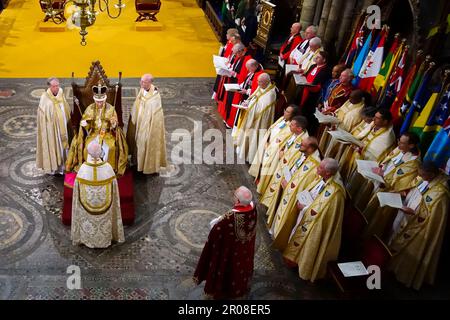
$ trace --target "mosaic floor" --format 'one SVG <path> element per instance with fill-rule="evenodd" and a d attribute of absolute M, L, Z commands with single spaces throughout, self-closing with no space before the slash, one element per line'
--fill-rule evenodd
<path fill-rule="evenodd" d="M 63 182 L 62 178 L 44 175 L 34 167 L 36 122 L 36 108 L 45 84 L 44 79 L 28 79 L 24 81 L 0 78 L 0 299 L 204 299 L 202 286 L 195 286 L 191 279 L 198 258 L 209 231 L 209 221 L 227 210 L 231 204 L 233 190 L 240 185 L 253 185 L 244 165 L 216 165 L 196 164 L 175 166 L 164 176 L 146 176 L 135 174 L 135 190 L 136 220 L 133 226 L 125 227 L 126 243 L 103 250 L 72 246 L 70 242 L 70 228 L 62 225 L 60 221 Z M 249 299 L 334 299 L 338 297 L 337 290 L 332 284 L 322 283 L 312 286 L 298 279 L 296 272 L 283 267 L 280 254 L 270 248 L 270 241 L 262 219 L 264 212 L 260 210 L 255 259 L 255 272 Z M 168 153 L 176 142 L 170 141 L 170 133 L 179 127 L 194 133 L 203 129 L 223 127 L 210 100 L 213 79 L 160 79 L 156 83 L 162 93 L 166 124 Z M 418 293 L 394 285 L 386 297 L 403 298 L 442 297 L 445 290 L 435 289 Z M 128 119 L 129 110 L 137 90 L 138 79 L 124 79 L 123 106 L 124 119 Z M 81 267 L 82 290 L 67 290 L 67 269 L 71 264 Z M 71 97 L 70 80 L 61 80 L 67 96 Z M 201 120 L 201 126 L 194 123 Z"/>

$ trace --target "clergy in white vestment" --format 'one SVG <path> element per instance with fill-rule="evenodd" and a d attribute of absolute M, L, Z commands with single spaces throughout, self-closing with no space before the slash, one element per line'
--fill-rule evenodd
<path fill-rule="evenodd" d="M 48 174 L 63 174 L 65 162 L 69 147 L 69 130 L 67 126 L 70 120 L 70 107 L 64 96 L 63 91 L 60 87 L 58 79 L 54 78 L 49 78 L 47 82 L 49 87 L 41 96 L 37 114 L 37 135 L 36 158 L 36 167 L 43 170 Z"/>
<path fill-rule="evenodd" d="M 274 112 L 276 100 L 276 89 L 275 84 L 271 83 L 270 76 L 266 73 L 262 73 L 258 78 L 258 87 L 252 95 L 243 103 L 247 108 L 240 118 L 237 127 L 234 138 L 234 142 L 236 146 L 236 151 L 240 159 L 244 159 L 251 164 L 257 152 L 259 145 L 267 130 L 272 125 L 274 118 Z"/>
<path fill-rule="evenodd" d="M 166 150 L 165 134 L 164 115 L 161 102 L 161 97 L 157 89 L 153 84 L 153 76 L 149 74 L 144 74 L 141 79 L 141 88 L 135 101 L 132 108 L 127 133 L 127 141 L 132 158 L 132 163 L 137 165 L 137 171 L 147 174 L 159 173 L 162 168 L 167 167 Z"/>
<path fill-rule="evenodd" d="M 111 165 L 101 159 L 103 151 L 102 147 L 94 140 L 87 146 L 88 158 L 81 166 L 76 177 L 73 190 L 72 213 L 71 238 L 73 245 L 83 244 L 90 248 L 105 248 L 111 245 L 112 241 L 119 243 L 125 242 L 124 233 L 121 215 L 120 200 L 118 185 L 115 173 Z"/>
<path fill-rule="evenodd" d="M 315 64 L 315 57 L 320 53 L 318 52 L 323 51 L 321 39 L 318 37 L 313 37 L 309 42 L 309 46 L 305 53 L 299 59 L 294 62 L 299 65 L 299 68 L 305 72 L 309 70 L 310 67 L 314 64 Z"/>

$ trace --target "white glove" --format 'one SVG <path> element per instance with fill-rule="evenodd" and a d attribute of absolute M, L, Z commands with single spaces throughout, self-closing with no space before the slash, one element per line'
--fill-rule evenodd
<path fill-rule="evenodd" d="M 81 126 L 83 127 L 87 126 L 87 121 L 85 120 L 81 120 L 80 123 Z"/>

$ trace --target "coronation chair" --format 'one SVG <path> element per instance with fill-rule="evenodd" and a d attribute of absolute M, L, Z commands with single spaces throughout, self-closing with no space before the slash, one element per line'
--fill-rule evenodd
<path fill-rule="evenodd" d="M 143 21 L 147 19 L 153 21 L 157 21 L 156 16 L 157 13 L 159 13 L 161 5 L 161 1 L 159 0 L 135 0 L 135 4 L 136 12 L 140 15 L 136 18 L 135 22 Z"/>
<path fill-rule="evenodd" d="M 87 107 L 94 102 L 93 96 L 92 87 L 100 83 L 104 84 L 107 88 L 107 102 L 115 107 L 118 118 L 119 127 L 123 128 L 122 105 L 122 94 L 121 73 L 119 71 L 119 81 L 115 84 L 110 84 L 108 77 L 106 75 L 104 70 L 99 61 L 93 61 L 87 76 L 84 85 L 78 85 L 74 80 L 74 73 L 72 73 L 72 83 L 74 111 L 71 119 L 73 128 L 77 133 L 81 119 L 81 117 Z"/>
<path fill-rule="evenodd" d="M 46 22 L 51 19 L 54 20 L 54 22 L 58 24 L 63 22 L 67 20 L 64 16 L 64 7 L 67 0 L 53 0 L 52 3 L 52 9 L 55 13 L 53 19 L 51 15 L 47 14 L 47 12 L 49 8 L 48 3 L 42 0 L 39 1 L 42 10 L 46 15 L 45 14 L 44 22 Z"/>
<path fill-rule="evenodd" d="M 84 85 L 75 84 L 74 73 L 72 73 L 73 107 L 73 112 L 71 118 L 71 124 L 74 132 L 78 132 L 79 127 L 82 115 L 86 109 L 90 104 L 94 103 L 92 87 L 101 83 L 107 87 L 107 102 L 115 107 L 118 118 L 118 125 L 123 129 L 122 102 L 122 95 L 121 72 L 119 72 L 119 81 L 115 84 L 111 84 L 104 70 L 99 61 L 92 62 L 92 64 Z M 135 217 L 133 178 L 132 171 L 127 169 L 122 177 L 118 178 L 118 183 L 120 198 L 120 202 L 122 217 L 123 225 L 129 225 L 133 224 Z M 71 221 L 72 201 L 73 185 L 76 173 L 66 173 L 64 183 L 64 197 L 62 219 L 62 223 L 66 225 L 70 225 Z"/>

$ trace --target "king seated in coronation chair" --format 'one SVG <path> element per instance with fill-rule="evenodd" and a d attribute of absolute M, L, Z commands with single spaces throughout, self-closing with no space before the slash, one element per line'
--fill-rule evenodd
<path fill-rule="evenodd" d="M 76 171 L 87 158 L 87 147 L 91 141 L 97 141 L 102 148 L 103 152 L 102 159 L 110 164 L 119 178 L 123 175 L 127 166 L 128 148 L 124 134 L 119 124 L 117 114 L 114 106 L 106 102 L 107 96 L 107 86 L 101 83 L 92 87 L 94 103 L 90 104 L 83 113 L 79 126 L 78 133 L 74 138 L 71 143 L 68 159 L 66 163 L 66 172 Z"/>

